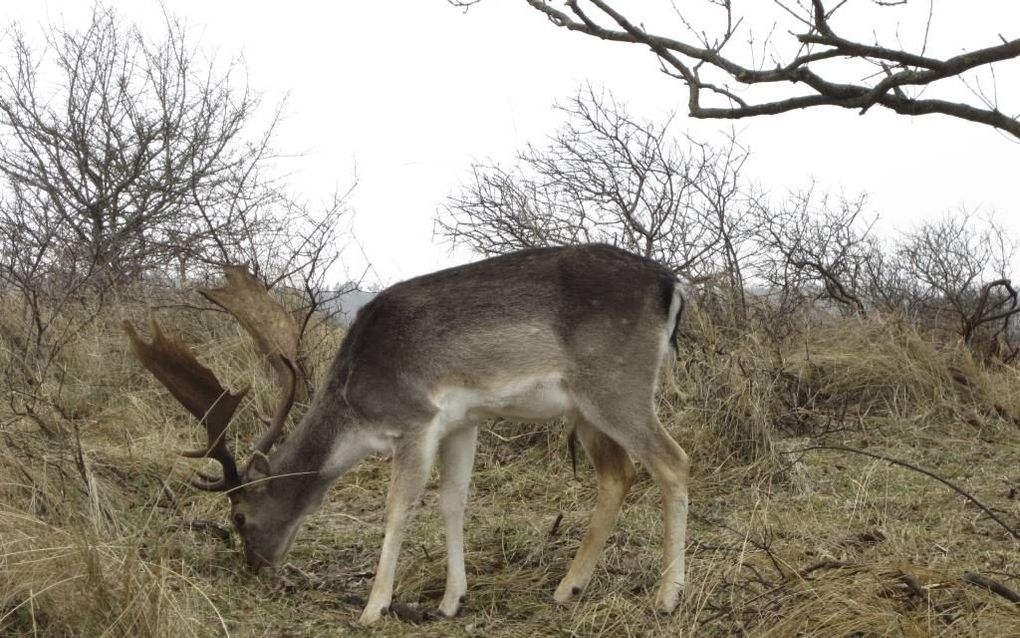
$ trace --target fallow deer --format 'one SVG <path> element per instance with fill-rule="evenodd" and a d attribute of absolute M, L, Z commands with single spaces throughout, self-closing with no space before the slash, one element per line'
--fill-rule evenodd
<path fill-rule="evenodd" d="M 281 381 L 284 396 L 243 471 L 225 444 L 224 431 L 244 392 L 231 395 L 179 340 L 164 336 L 154 322 L 152 344 L 142 341 L 129 324 L 125 326 L 140 361 L 207 427 L 208 448 L 187 455 L 212 457 L 223 466 L 222 478 L 203 477 L 194 484 L 201 489 L 226 492 L 249 567 L 279 564 L 291 545 L 302 520 L 319 507 L 330 485 L 368 454 L 383 452 L 392 455 L 392 477 L 386 500 L 385 535 L 372 589 L 360 622 L 373 623 L 390 606 L 397 558 L 406 527 L 438 451 L 440 466 L 440 508 L 446 531 L 447 577 L 439 612 L 451 618 L 458 612 L 467 590 L 463 551 L 463 522 L 479 423 L 495 416 L 534 422 L 565 418 L 574 428 L 597 473 L 598 494 L 588 530 L 553 599 L 561 603 L 579 595 L 588 583 L 635 473 L 631 457 L 648 469 L 662 491 L 664 524 L 662 568 L 654 604 L 659 611 L 673 611 L 684 586 L 688 459 L 657 418 L 654 401 L 660 369 L 672 349 L 684 301 L 675 275 L 657 263 L 603 244 L 526 250 L 410 279 L 383 291 L 359 311 L 311 404 L 293 433 L 272 451 L 294 399 L 297 332 L 292 318 L 243 267 L 227 267 L 228 286 L 202 293 L 234 315 L 268 356 Z"/>

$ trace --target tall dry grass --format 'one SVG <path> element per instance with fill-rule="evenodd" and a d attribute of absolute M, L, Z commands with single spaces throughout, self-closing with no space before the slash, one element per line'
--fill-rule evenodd
<path fill-rule="evenodd" d="M 1020 635 L 1020 612 L 1005 599 L 962 580 L 964 572 L 973 570 L 1020 590 L 1020 545 L 967 501 L 921 474 L 863 457 L 803 448 L 826 442 L 879 451 L 920 464 L 957 483 L 1012 522 L 1020 521 L 1020 426 L 1020 376 L 1015 368 L 983 368 L 962 345 L 928 338 L 895 318 L 804 318 L 797 331 L 778 341 L 766 329 L 726 330 L 706 312 L 691 312 L 676 371 L 664 380 L 659 415 L 694 460 L 688 587 L 682 608 L 672 617 L 655 616 L 647 607 L 658 572 L 659 493 L 643 473 L 632 492 L 588 593 L 576 606 L 554 607 L 548 600 L 580 540 L 594 496 L 593 473 L 584 461 L 573 477 L 561 428 L 499 422 L 484 427 L 473 482 L 467 538 L 470 591 L 466 612 L 458 620 L 417 624 L 395 619 L 365 630 L 353 625 L 367 591 L 379 544 L 388 468 L 381 458 L 368 461 L 338 483 L 323 510 L 306 524 L 286 567 L 274 577 L 245 574 L 227 530 L 223 497 L 193 493 L 181 482 L 196 466 L 174 452 L 194 445 L 200 434 L 179 407 L 133 361 L 118 325 L 122 319 L 144 320 L 145 309 L 125 304 L 112 309 L 62 352 L 60 374 L 29 390 L 40 395 L 33 415 L 0 407 L 0 633 L 13 636 L 400 635 L 806 635 Z M 270 377 L 248 340 L 221 315 L 164 310 L 160 321 L 195 344 L 201 359 L 233 388 L 252 385 L 251 397 L 273 397 Z M 442 528 L 431 489 L 401 559 L 397 598 L 415 608 L 437 604 L 444 580 Z M 323 327 L 325 344 L 310 356 L 310 369 L 321 374 L 342 332 Z M 233 431 L 237 450 L 262 427 L 248 405 Z"/>

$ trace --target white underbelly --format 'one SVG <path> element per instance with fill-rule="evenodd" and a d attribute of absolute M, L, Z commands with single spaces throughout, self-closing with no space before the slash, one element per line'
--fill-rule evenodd
<path fill-rule="evenodd" d="M 440 411 L 440 420 L 448 424 L 453 424 L 499 417 L 529 421 L 543 421 L 559 418 L 571 411 L 573 405 L 561 375 L 546 375 L 516 378 L 500 384 L 481 389 L 453 387 L 442 389 L 436 398 L 436 404 Z"/>

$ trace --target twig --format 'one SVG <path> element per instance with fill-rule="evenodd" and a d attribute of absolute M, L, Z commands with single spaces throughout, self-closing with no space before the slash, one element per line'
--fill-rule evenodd
<path fill-rule="evenodd" d="M 405 622 L 409 622 L 413 624 L 420 624 L 427 620 L 426 616 L 417 609 L 407 604 L 397 601 L 392 602 L 387 611 L 389 615 L 391 615 Z"/>
<path fill-rule="evenodd" d="M 814 563 L 800 570 L 797 574 L 802 578 L 816 571 L 824 569 L 837 569 L 855 566 L 855 564 L 836 560 L 826 560 Z"/>
<path fill-rule="evenodd" d="M 204 532 L 212 536 L 227 545 L 232 547 L 232 539 L 230 530 L 213 521 L 201 519 L 193 519 L 191 520 L 179 520 L 175 522 L 173 526 L 179 529 L 186 529 L 198 532 Z"/>
<path fill-rule="evenodd" d="M 555 537 L 559 531 L 560 525 L 563 519 L 563 513 L 558 513 L 550 530 L 547 537 L 551 538 Z"/>

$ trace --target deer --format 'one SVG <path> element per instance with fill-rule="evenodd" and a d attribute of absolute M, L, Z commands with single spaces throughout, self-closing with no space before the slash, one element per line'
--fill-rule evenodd
<path fill-rule="evenodd" d="M 234 316 L 254 340 L 275 371 L 282 396 L 243 469 L 226 444 L 226 428 L 247 390 L 230 393 L 179 338 L 165 335 L 153 319 L 149 343 L 126 321 L 124 326 L 137 358 L 206 429 L 207 447 L 182 454 L 210 458 L 222 465 L 221 476 L 200 475 L 190 481 L 197 489 L 227 494 L 231 521 L 242 541 L 244 559 L 250 569 L 280 566 L 303 520 L 320 507 L 331 484 L 370 454 L 391 456 L 391 478 L 385 501 L 385 533 L 371 589 L 359 623 L 372 624 L 390 609 L 399 550 L 437 455 L 439 463 L 439 508 L 445 529 L 447 557 L 445 590 L 437 611 L 444 617 L 456 617 L 467 595 L 463 529 L 479 426 L 493 417 L 532 422 L 567 421 L 591 461 L 597 478 L 597 495 L 587 531 L 552 599 L 559 604 L 578 598 L 586 588 L 636 474 L 634 460 L 647 469 L 661 491 L 664 526 L 661 569 L 652 606 L 665 614 L 677 607 L 684 587 L 689 460 L 656 416 L 655 399 L 663 366 L 674 357 L 684 299 L 678 277 L 659 263 L 609 245 L 593 244 L 528 249 L 408 279 L 384 290 L 359 310 L 299 424 L 277 445 L 295 398 L 298 334 L 293 317 L 244 266 L 225 266 L 226 286 L 199 292 Z"/>

